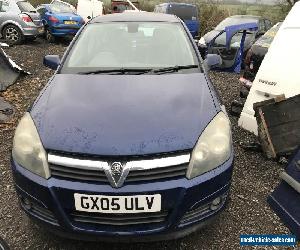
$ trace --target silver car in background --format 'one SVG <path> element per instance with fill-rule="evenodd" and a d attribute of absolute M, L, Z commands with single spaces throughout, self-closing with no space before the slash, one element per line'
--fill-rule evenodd
<path fill-rule="evenodd" d="M 20 44 L 24 39 L 33 40 L 39 35 L 41 35 L 44 33 L 44 29 L 42 21 L 39 14 L 36 10 L 29 2 L 22 0 L 0 0 L 0 35 L 7 43 L 12 44 Z"/>

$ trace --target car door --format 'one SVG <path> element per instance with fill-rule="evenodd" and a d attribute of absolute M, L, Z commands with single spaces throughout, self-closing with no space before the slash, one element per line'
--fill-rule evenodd
<path fill-rule="evenodd" d="M 209 44 L 208 47 L 208 54 L 215 54 L 220 55 L 222 60 L 222 64 L 216 68 L 219 70 L 240 73 L 244 52 L 244 48 L 247 32 L 255 32 L 258 28 L 257 23 L 246 23 L 244 24 L 227 26 L 225 29 L 215 36 Z M 221 43 L 225 45 L 220 45 L 215 42 L 221 37 L 226 40 Z"/>

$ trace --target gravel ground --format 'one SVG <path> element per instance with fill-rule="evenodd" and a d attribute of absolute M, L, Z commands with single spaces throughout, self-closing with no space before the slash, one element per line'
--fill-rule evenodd
<path fill-rule="evenodd" d="M 7 240 L 12 249 L 119 249 L 171 249 L 240 249 L 239 242 L 239 234 L 288 234 L 288 230 L 273 213 L 266 202 L 266 198 L 279 182 L 278 177 L 282 167 L 275 162 L 265 159 L 262 154 L 253 152 L 246 152 L 238 146 L 241 141 L 254 140 L 253 136 L 238 127 L 236 118 L 231 118 L 233 126 L 233 136 L 235 152 L 235 167 L 231 192 L 231 199 L 226 209 L 214 224 L 183 239 L 167 242 L 128 244 L 91 243 L 74 241 L 62 239 L 52 235 L 33 224 L 18 207 L 17 199 L 13 184 L 12 175 L 10 169 L 10 154 L 14 130 L 18 120 L 34 100 L 53 72 L 42 65 L 42 57 L 47 54 L 62 54 L 66 48 L 67 44 L 60 44 L 50 45 L 39 39 L 37 42 L 6 49 L 7 53 L 17 62 L 33 74 L 21 79 L 5 92 L 0 93 L 4 98 L 15 106 L 16 110 L 14 118 L 8 123 L 0 125 L 0 236 Z M 234 74 L 212 72 L 211 77 L 228 109 L 232 100 L 239 94 L 238 76 Z"/>

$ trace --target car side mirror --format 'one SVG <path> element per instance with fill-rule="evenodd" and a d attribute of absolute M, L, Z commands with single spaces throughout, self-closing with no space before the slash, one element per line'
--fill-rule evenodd
<path fill-rule="evenodd" d="M 58 55 L 47 55 L 46 57 L 45 55 L 43 62 L 44 66 L 45 66 L 51 69 L 56 70 L 60 64 L 60 59 Z"/>
<path fill-rule="evenodd" d="M 222 65 L 222 59 L 219 55 L 213 54 L 208 54 L 205 59 L 204 62 L 204 64 L 206 68 L 206 70 L 211 70 L 209 69 L 214 68 L 218 66 Z"/>

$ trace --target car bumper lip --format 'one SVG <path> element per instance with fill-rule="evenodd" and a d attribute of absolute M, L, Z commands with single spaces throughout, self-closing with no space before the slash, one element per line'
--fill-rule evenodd
<path fill-rule="evenodd" d="M 141 241 L 160 240 L 159 235 L 164 235 L 164 239 L 182 237 L 207 224 L 210 219 L 224 209 L 224 205 L 229 191 L 233 166 L 233 156 L 226 163 L 214 170 L 191 180 L 183 179 L 132 184 L 123 186 L 122 188 L 116 189 L 107 184 L 88 183 L 63 180 L 52 178 L 46 180 L 30 172 L 17 164 L 12 159 L 12 166 L 17 192 L 21 200 L 26 198 L 39 206 L 38 213 L 34 213 L 23 206 L 23 210 L 31 217 L 58 234 L 69 238 L 86 239 L 91 241 L 94 236 L 98 239 L 103 237 L 108 239 L 117 236 L 129 240 L 136 238 L 145 238 Z M 73 218 L 73 212 L 75 212 L 74 201 L 74 193 L 108 195 L 128 195 L 161 194 L 162 198 L 162 210 L 168 212 L 164 222 L 141 225 L 134 225 L 117 227 L 111 226 L 78 222 Z M 222 203 L 218 209 L 214 211 L 208 210 L 206 214 L 194 217 L 190 220 L 182 222 L 185 215 L 189 211 L 209 205 L 216 197 L 225 197 Z M 50 210 L 51 215 L 47 216 Z"/>

